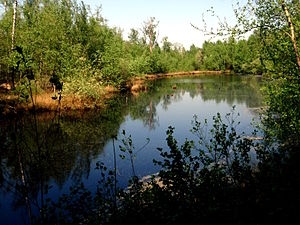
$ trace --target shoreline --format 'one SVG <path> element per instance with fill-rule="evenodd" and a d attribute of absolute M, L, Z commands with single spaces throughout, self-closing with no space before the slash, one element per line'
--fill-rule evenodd
<path fill-rule="evenodd" d="M 147 79 L 153 80 L 151 79 L 159 79 L 164 78 L 185 76 L 200 75 L 214 75 L 229 74 L 232 72 L 230 71 L 214 71 L 204 70 L 202 71 L 198 70 L 196 71 L 178 72 L 163 73 L 155 74 L 147 74 L 143 76 Z"/>
<path fill-rule="evenodd" d="M 122 92 L 115 87 L 109 86 L 103 87 L 103 92 L 97 99 L 93 99 L 85 96 L 78 96 L 74 94 L 62 94 L 62 99 L 60 105 L 58 100 L 52 100 L 53 92 L 44 92 L 33 96 L 35 109 L 32 102 L 28 103 L 20 103 L 17 95 L 13 95 L 9 90 L 2 90 L 0 93 L 0 116 L 5 118 L 7 117 L 16 116 L 25 112 L 30 112 L 34 110 L 38 113 L 53 112 L 58 112 L 59 108 L 61 113 L 65 113 L 77 111 L 82 112 L 89 110 L 99 110 L 104 109 L 107 105 L 107 101 Z M 168 78 L 186 76 L 211 75 L 216 75 L 229 74 L 228 71 L 190 71 L 186 72 L 178 72 L 155 74 L 146 74 L 141 76 L 133 77 L 127 81 L 126 85 L 125 90 L 132 93 L 134 95 L 138 95 L 139 92 L 146 91 L 148 90 L 147 81 Z"/>

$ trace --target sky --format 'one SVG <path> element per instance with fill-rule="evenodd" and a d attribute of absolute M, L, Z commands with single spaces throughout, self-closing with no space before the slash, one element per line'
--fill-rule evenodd
<path fill-rule="evenodd" d="M 83 0 L 86 4 L 90 5 L 92 13 L 97 6 L 102 6 L 101 15 L 107 20 L 110 27 L 117 27 L 122 29 L 124 39 L 127 39 L 129 33 L 131 28 L 139 30 L 143 27 L 143 22 L 148 20 L 151 17 L 155 17 L 158 22 L 159 20 L 158 31 L 159 34 L 158 39 L 159 43 L 162 39 L 162 38 L 167 36 L 169 41 L 173 43 L 181 43 L 187 50 L 193 44 L 199 47 L 201 47 L 204 41 L 210 38 L 191 26 L 191 23 L 199 27 L 203 27 L 202 16 L 204 14 L 206 19 L 207 27 L 217 28 L 218 21 L 216 17 L 211 17 L 207 10 L 213 7 L 216 15 L 218 15 L 223 21 L 224 17 L 230 23 L 234 23 L 235 19 L 233 11 L 233 4 L 235 4 L 236 0 Z"/>

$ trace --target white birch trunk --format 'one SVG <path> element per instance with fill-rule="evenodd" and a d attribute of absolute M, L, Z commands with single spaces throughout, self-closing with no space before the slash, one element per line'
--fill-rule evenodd
<path fill-rule="evenodd" d="M 5 14 L 7 13 L 7 0 L 4 0 L 4 4 Z"/>
<path fill-rule="evenodd" d="M 290 30 L 290 35 L 289 35 L 291 39 L 293 45 L 296 58 L 299 73 L 300 75 L 300 61 L 299 54 L 297 46 L 296 36 L 295 35 L 295 31 L 291 18 L 289 11 L 285 3 L 285 0 L 282 0 L 282 1 L 281 5 L 286 17 Z"/>
<path fill-rule="evenodd" d="M 11 51 L 12 53 L 15 47 L 15 35 L 16 25 L 17 9 L 17 0 L 14 0 L 13 9 L 13 19 L 12 28 L 11 43 L 12 41 L 11 46 Z M 13 67 L 11 78 L 12 85 L 12 89 L 14 89 L 15 85 L 14 84 L 14 80 L 15 72 Z"/>
<path fill-rule="evenodd" d="M 13 16 L 12 31 L 12 37 L 11 50 L 13 51 L 15 43 L 15 33 L 16 25 L 17 9 L 17 0 L 15 0 L 13 6 Z"/>

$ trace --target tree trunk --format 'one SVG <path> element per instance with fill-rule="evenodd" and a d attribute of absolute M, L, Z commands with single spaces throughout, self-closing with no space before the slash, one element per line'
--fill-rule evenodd
<path fill-rule="evenodd" d="M 17 0 L 14 0 L 13 9 L 13 16 L 12 31 L 12 38 L 11 49 L 13 52 L 15 45 L 15 33 L 16 25 L 17 9 Z"/>
<path fill-rule="evenodd" d="M 152 34 L 150 31 L 150 38 L 149 43 L 150 53 L 152 56 Z"/>
<path fill-rule="evenodd" d="M 7 4 L 7 0 L 4 0 L 4 4 L 5 14 L 7 13 L 7 6 L 8 8 Z"/>
<path fill-rule="evenodd" d="M 13 9 L 13 16 L 12 31 L 12 37 L 11 42 L 12 40 L 11 47 L 11 51 L 12 53 L 15 47 L 15 31 L 16 25 L 17 9 L 17 0 L 14 0 Z M 15 86 L 14 85 L 14 68 L 12 72 L 12 78 L 11 76 L 12 82 L 12 88 L 13 90 Z"/>
<path fill-rule="evenodd" d="M 300 62 L 299 53 L 298 51 L 296 38 L 295 33 L 294 27 L 293 25 L 289 11 L 285 3 L 285 0 L 282 0 L 281 4 L 287 20 L 290 30 L 290 37 L 293 45 L 296 58 L 298 69 L 299 75 L 300 73 Z"/>
<path fill-rule="evenodd" d="M 150 29 L 149 38 L 149 43 L 150 53 L 152 56 L 152 31 L 153 33 L 152 21 L 150 21 L 150 26 L 148 27 L 150 27 L 149 31 Z"/>

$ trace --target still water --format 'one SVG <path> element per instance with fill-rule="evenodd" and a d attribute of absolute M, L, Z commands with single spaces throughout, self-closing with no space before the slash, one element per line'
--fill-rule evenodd
<path fill-rule="evenodd" d="M 240 115 L 235 119 L 241 123 L 236 129 L 246 135 L 250 135 L 253 129 L 251 125 L 252 120 L 258 120 L 257 109 L 262 106 L 262 97 L 260 90 L 262 83 L 260 77 L 219 75 L 201 75 L 203 76 L 163 79 L 151 82 L 149 91 L 137 95 L 125 94 L 111 99 L 107 109 L 97 112 L 74 113 L 58 117 L 53 114 L 42 114 L 35 117 L 28 115 L 21 118 L 1 121 L 0 138 L 0 224 L 29 224 L 28 207 L 32 216 L 38 215 L 40 206 L 46 204 L 47 199 L 56 200 L 63 194 L 69 192 L 69 188 L 82 182 L 89 190 L 94 191 L 100 178 L 100 171 L 95 169 L 97 162 L 102 162 L 109 168 L 113 168 L 113 150 L 115 145 L 117 160 L 117 167 L 118 185 L 126 188 L 129 177 L 133 175 L 133 171 L 129 156 L 120 152 L 119 146 L 121 142 L 123 130 L 132 137 L 134 148 L 133 153 L 134 172 L 140 177 L 156 173 L 160 169 L 153 164 L 153 159 L 159 159 L 158 147 L 168 149 L 166 143 L 166 132 L 169 126 L 175 127 L 175 137 L 181 145 L 186 138 L 191 139 L 195 138 L 191 132 L 193 116 L 197 114 L 199 122 L 208 119 L 208 126 L 211 126 L 212 118 L 219 111 L 223 117 L 235 106 L 235 113 Z M 120 159 L 119 154 L 125 155 L 125 159 Z"/>

